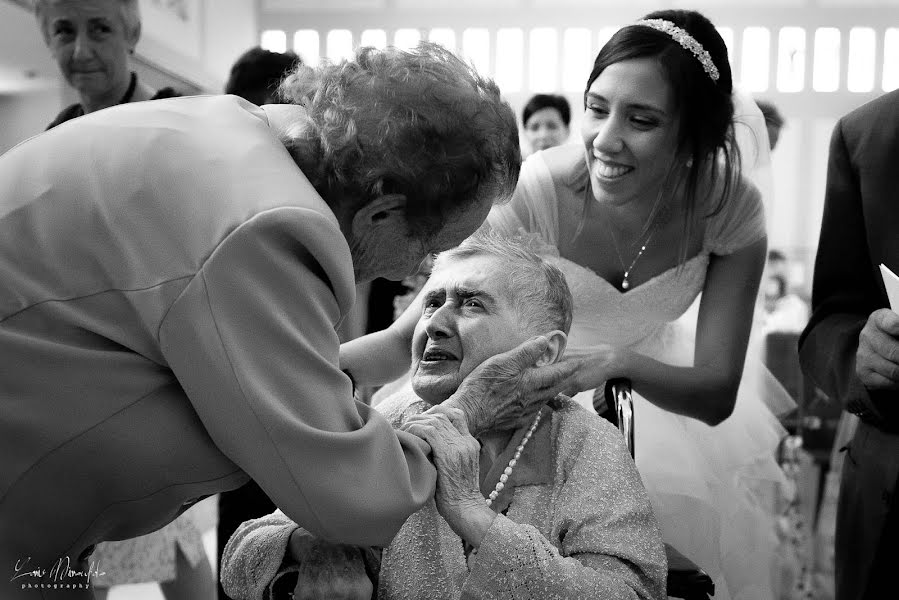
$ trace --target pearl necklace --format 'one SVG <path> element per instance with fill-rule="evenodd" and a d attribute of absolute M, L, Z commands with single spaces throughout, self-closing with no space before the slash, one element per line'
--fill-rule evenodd
<path fill-rule="evenodd" d="M 507 481 L 518 461 L 525 447 L 538 425 L 542 417 L 542 410 L 537 413 L 535 419 L 517 447 L 515 452 L 504 471 L 501 475 L 499 480 L 494 489 L 486 500 L 486 504 L 489 508 L 504 488 Z"/>

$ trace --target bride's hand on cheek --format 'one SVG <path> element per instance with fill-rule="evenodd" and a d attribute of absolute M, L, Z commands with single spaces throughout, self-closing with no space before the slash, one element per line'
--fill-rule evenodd
<path fill-rule="evenodd" d="M 411 417 L 403 426 L 403 430 L 424 439 L 432 448 L 434 463 L 438 472 L 435 500 L 437 509 L 453 530 L 468 543 L 477 547 L 495 515 L 487 506 L 479 488 L 479 462 L 480 444 L 465 430 L 464 419 L 455 425 L 444 413 L 430 412 Z"/>
<path fill-rule="evenodd" d="M 622 366 L 624 358 L 624 353 L 616 347 L 606 344 L 602 344 L 593 346 L 576 348 L 568 347 L 561 363 L 575 365 L 575 388 L 565 391 L 567 395 L 572 396 L 576 393 L 604 386 L 607 380 L 617 377 L 627 376 Z"/>

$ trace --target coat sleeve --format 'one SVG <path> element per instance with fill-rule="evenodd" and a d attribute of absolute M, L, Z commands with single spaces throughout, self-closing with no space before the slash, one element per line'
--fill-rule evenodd
<path fill-rule="evenodd" d="M 245 522 L 239 526 L 224 548 L 221 559 L 220 578 L 223 588 L 228 596 L 236 600 L 264 600 L 270 597 L 271 588 L 277 579 L 291 570 L 283 565 L 291 533 L 299 527 L 281 512 L 276 510 L 274 513 Z"/>
<path fill-rule="evenodd" d="M 801 365 L 806 374 L 831 397 L 843 403 L 848 411 L 876 417 L 877 412 L 871 396 L 855 372 L 859 335 L 869 315 L 886 304 L 877 279 L 878 272 L 870 257 L 857 169 L 852 164 L 844 135 L 844 121 L 840 120 L 834 130 L 830 143 L 824 211 L 814 271 L 811 318 L 799 341 Z"/>
<path fill-rule="evenodd" d="M 517 598 L 521 597 L 569 599 L 598 598 L 613 600 L 659 599 L 664 597 L 667 567 L 661 535 L 648 498 L 635 467 L 618 432 L 594 426 L 573 445 L 571 452 L 557 451 L 565 456 L 564 482 L 556 486 L 553 529 L 558 532 L 552 542 L 531 525 L 516 523 L 499 514 L 489 529 L 476 555 L 469 562 L 471 572 L 463 587 L 462 598 Z"/>
<path fill-rule="evenodd" d="M 314 210 L 293 207 L 263 212 L 240 225 L 217 246 L 171 307 L 158 332 L 164 356 L 217 447 L 252 478 L 292 520 L 324 539 L 363 546 L 386 545 L 409 515 L 419 509 L 433 493 L 436 475 L 425 453 L 430 449 L 419 438 L 394 430 L 380 414 L 352 399 L 351 383 L 338 367 L 339 343 L 335 328 L 341 317 L 335 293 L 333 257 L 326 253 L 327 239 L 341 234 L 331 222 Z"/>

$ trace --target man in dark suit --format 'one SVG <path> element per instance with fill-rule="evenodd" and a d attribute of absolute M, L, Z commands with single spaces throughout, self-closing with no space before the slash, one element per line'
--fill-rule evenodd
<path fill-rule="evenodd" d="M 812 317 L 799 342 L 803 370 L 816 384 L 861 419 L 856 434 L 846 448 L 837 519 L 835 567 L 837 600 L 880 598 L 896 585 L 895 570 L 899 563 L 899 379 L 899 315 L 891 310 L 879 270 L 881 263 L 899 272 L 899 89 L 861 107 L 839 120 L 831 139 L 824 213 L 814 276 Z"/>

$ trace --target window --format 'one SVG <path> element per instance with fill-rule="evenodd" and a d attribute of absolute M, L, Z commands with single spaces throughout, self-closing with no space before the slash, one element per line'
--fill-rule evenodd
<path fill-rule="evenodd" d="M 617 26 L 607 26 L 609 27 L 604 27 L 599 30 L 597 38 L 598 40 L 598 48 L 601 50 L 608 40 L 621 28 Z"/>
<path fill-rule="evenodd" d="M 497 30 L 496 43 L 496 63 L 495 78 L 503 93 L 522 91 L 523 42 L 523 33 L 521 29 L 515 28 L 505 28 Z"/>
<path fill-rule="evenodd" d="M 297 30 L 294 35 L 294 50 L 302 59 L 305 64 L 311 66 L 317 66 L 320 60 L 319 39 L 318 31 L 313 30 Z"/>
<path fill-rule="evenodd" d="M 455 33 L 452 29 L 444 28 L 433 28 L 429 34 L 429 41 L 431 41 L 441 45 L 445 48 L 451 51 L 456 51 L 456 37 Z"/>
<path fill-rule="evenodd" d="M 353 48 L 352 33 L 348 30 L 340 29 L 329 31 L 326 38 L 326 55 L 329 60 L 336 63 L 342 60 L 352 58 L 353 54 Z"/>
<path fill-rule="evenodd" d="M 765 92 L 769 86 L 770 31 L 764 27 L 747 27 L 743 33 L 741 57 L 741 81 L 746 90 L 752 92 Z"/>
<path fill-rule="evenodd" d="M 589 29 L 583 28 L 573 28 L 564 30 L 563 37 L 563 58 L 561 62 L 562 74 L 562 88 L 567 91 L 583 91 L 592 67 L 594 58 L 591 46 L 591 33 Z"/>
<path fill-rule="evenodd" d="M 888 28 L 885 33 L 882 88 L 886 92 L 899 88 L 899 28 Z"/>
<path fill-rule="evenodd" d="M 530 31 L 529 40 L 529 84 L 531 91 L 539 93 L 550 93 L 556 91 L 558 87 L 559 58 L 558 53 L 558 33 L 556 29 L 550 28 L 535 28 Z"/>
<path fill-rule="evenodd" d="M 875 52 L 876 40 L 874 30 L 870 28 L 856 27 L 850 30 L 849 37 L 849 48 L 847 70 L 847 87 L 850 92 L 869 92 L 874 89 L 875 69 Z"/>
<path fill-rule="evenodd" d="M 835 28 L 818 28 L 815 33 L 813 75 L 813 89 L 818 92 L 832 92 L 838 90 L 840 78 L 840 31 Z"/>
<path fill-rule="evenodd" d="M 405 29 L 397 29 L 394 36 L 394 45 L 399 48 L 408 49 L 412 49 L 417 45 L 421 38 L 420 30 L 407 28 Z"/>
<path fill-rule="evenodd" d="M 482 75 L 489 75 L 491 72 L 490 67 L 490 36 L 487 29 L 475 28 L 470 28 L 463 31 L 462 38 L 462 52 L 466 59 L 472 62 L 477 70 Z"/>
<path fill-rule="evenodd" d="M 805 29 L 798 27 L 783 27 L 779 33 L 777 71 L 777 90 L 783 92 L 800 92 L 804 88 L 806 33 Z"/>
<path fill-rule="evenodd" d="M 381 29 L 369 29 L 362 32 L 360 38 L 360 46 L 367 46 L 382 49 L 386 47 L 387 41 L 386 32 Z"/>
<path fill-rule="evenodd" d="M 260 44 L 262 48 L 270 51 L 282 53 L 286 51 L 287 45 L 287 41 L 286 32 L 279 30 L 267 30 L 262 32 L 260 39 Z"/>

